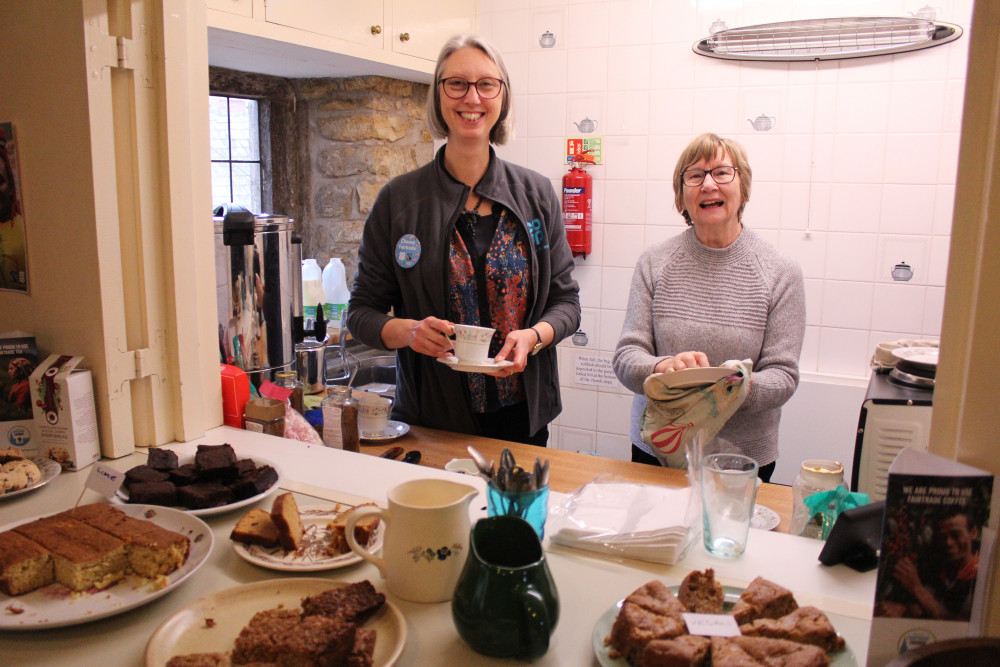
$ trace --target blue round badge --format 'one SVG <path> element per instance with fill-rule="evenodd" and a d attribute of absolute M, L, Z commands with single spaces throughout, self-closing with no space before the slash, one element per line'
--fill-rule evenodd
<path fill-rule="evenodd" d="M 402 267 L 408 269 L 413 267 L 418 262 L 421 252 L 421 246 L 420 242 L 414 234 L 406 234 L 399 239 L 395 247 L 395 257 L 398 264 Z"/>

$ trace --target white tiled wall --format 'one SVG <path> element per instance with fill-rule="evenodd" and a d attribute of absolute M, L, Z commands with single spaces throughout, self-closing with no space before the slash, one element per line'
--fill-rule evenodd
<path fill-rule="evenodd" d="M 801 263 L 806 277 L 807 330 L 800 368 L 806 373 L 864 379 L 875 343 L 905 337 L 937 337 L 940 330 L 969 38 L 910 54 L 813 63 L 754 63 L 717 60 L 696 55 L 691 48 L 718 18 L 731 27 L 785 20 L 851 16 L 908 16 L 929 3 L 919 0 L 479 0 L 479 31 L 502 50 L 511 75 L 517 121 L 517 140 L 499 149 L 501 156 L 546 174 L 561 188 L 565 136 L 580 136 L 573 123 L 589 118 L 598 122 L 597 134 L 604 137 L 604 165 L 589 169 L 595 181 L 593 254 L 576 262 L 588 344 L 584 349 L 565 341 L 560 352 L 563 413 L 551 427 L 553 446 L 628 459 L 628 395 L 622 387 L 595 387 L 576 383 L 573 371 L 577 354 L 610 356 L 619 337 L 632 269 L 641 249 L 682 231 L 685 225 L 674 209 L 670 179 L 677 155 L 692 137 L 705 130 L 736 138 L 747 148 L 755 179 L 744 222 Z M 935 0 L 939 19 L 968 29 L 973 0 Z M 905 261 L 915 270 L 912 282 L 894 282 L 889 275 L 893 265 Z M 749 121 L 763 114 L 775 120 L 771 131 L 756 131 Z M 542 50 L 537 39 L 548 30 L 556 36 L 556 47 Z"/>

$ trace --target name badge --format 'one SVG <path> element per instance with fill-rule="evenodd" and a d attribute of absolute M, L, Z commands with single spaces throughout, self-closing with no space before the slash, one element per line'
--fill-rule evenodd
<path fill-rule="evenodd" d="M 412 268 L 418 262 L 421 252 L 421 246 L 420 242 L 414 234 L 406 234 L 399 239 L 395 247 L 395 257 L 398 265 L 406 269 Z"/>

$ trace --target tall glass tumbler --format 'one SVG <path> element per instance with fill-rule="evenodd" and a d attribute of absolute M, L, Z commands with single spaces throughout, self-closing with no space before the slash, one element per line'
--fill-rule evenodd
<path fill-rule="evenodd" d="M 547 517 L 547 507 L 549 491 L 548 485 L 529 491 L 515 491 L 507 489 L 502 489 L 492 482 L 487 485 L 488 517 L 507 515 L 517 516 L 527 521 L 534 528 L 540 540 L 544 538 L 544 528 Z"/>
<path fill-rule="evenodd" d="M 713 555 L 728 558 L 740 556 L 745 550 L 754 508 L 758 465 L 754 459 L 740 454 L 712 454 L 702 458 L 701 475 L 701 485 L 703 516 L 703 537 L 706 550 Z"/>

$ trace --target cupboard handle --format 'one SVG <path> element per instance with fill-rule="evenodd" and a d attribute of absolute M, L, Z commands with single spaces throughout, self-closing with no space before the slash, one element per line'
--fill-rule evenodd
<path fill-rule="evenodd" d="M 410 38 L 409 33 L 404 32 L 399 35 L 399 38 L 401 42 L 405 42 L 409 40 Z"/>
<path fill-rule="evenodd" d="M 375 25 L 371 26 L 371 31 L 372 35 L 377 35 L 381 33 L 382 29 L 380 25 Z"/>

